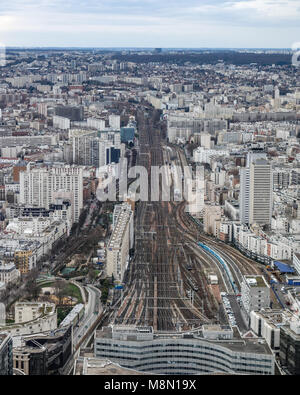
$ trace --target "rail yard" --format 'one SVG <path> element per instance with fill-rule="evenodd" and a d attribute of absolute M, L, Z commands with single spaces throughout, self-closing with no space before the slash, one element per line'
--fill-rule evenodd
<path fill-rule="evenodd" d="M 186 201 L 176 202 L 171 194 L 171 201 L 139 201 L 136 206 L 135 235 L 135 255 L 130 263 L 124 279 L 124 287 L 118 294 L 108 319 L 110 323 L 126 325 L 150 325 L 157 331 L 188 330 L 203 324 L 214 323 L 227 323 L 221 300 L 220 292 L 239 295 L 243 274 L 260 274 L 257 263 L 247 258 L 234 248 L 204 235 L 186 211 Z M 160 130 L 150 117 L 144 117 L 142 110 L 138 114 L 140 135 L 139 142 L 139 151 L 137 155 L 137 165 L 145 167 L 148 171 L 148 184 L 151 184 L 151 166 L 162 166 L 166 163 L 183 167 L 188 165 L 185 156 L 179 147 L 167 146 L 162 139 Z M 219 285 L 210 285 L 206 275 L 209 271 L 218 274 Z M 175 182 L 170 171 L 167 176 L 171 185 Z M 208 247 L 205 251 L 198 243 Z M 208 248 L 214 253 L 208 253 Z"/>

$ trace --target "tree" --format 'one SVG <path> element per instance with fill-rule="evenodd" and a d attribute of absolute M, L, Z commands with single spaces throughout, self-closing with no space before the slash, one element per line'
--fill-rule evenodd
<path fill-rule="evenodd" d="M 88 270 L 88 276 L 87 274 L 88 280 L 89 282 L 93 282 L 95 281 L 97 277 L 97 272 L 93 269 L 94 268 L 90 266 Z"/>
<path fill-rule="evenodd" d="M 26 297 L 33 299 L 37 299 L 39 295 L 40 291 L 40 288 L 39 288 L 36 280 L 38 276 L 39 272 L 37 268 L 33 268 L 26 276 L 26 280 L 25 291 Z"/>
<path fill-rule="evenodd" d="M 62 304 L 63 298 L 67 296 L 67 289 L 65 281 L 59 280 L 57 280 L 54 284 L 55 291 L 55 295 L 56 295 L 58 299 L 58 303 L 61 304 Z"/>
<path fill-rule="evenodd" d="M 27 281 L 25 289 L 26 291 L 27 297 L 30 298 L 34 299 L 34 300 L 38 298 L 40 291 L 40 290 L 37 284 L 35 279 L 29 279 L 29 281 Z"/>

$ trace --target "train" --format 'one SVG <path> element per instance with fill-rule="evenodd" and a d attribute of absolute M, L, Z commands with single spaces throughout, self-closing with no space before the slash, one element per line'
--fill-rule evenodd
<path fill-rule="evenodd" d="M 192 289 L 196 292 L 200 289 L 198 287 L 191 277 L 187 277 L 188 284 L 189 284 Z"/>
<path fill-rule="evenodd" d="M 77 304 L 71 311 L 64 319 L 60 324 L 60 328 L 67 326 L 69 326 L 71 323 L 73 327 L 77 325 L 78 325 L 84 314 L 85 310 L 85 306 L 82 304 Z"/>
<path fill-rule="evenodd" d="M 212 255 L 220 262 L 224 269 L 231 286 L 235 294 L 238 294 L 239 292 L 239 291 L 236 285 L 230 270 L 228 267 L 228 266 L 224 260 L 212 249 L 205 244 L 200 242 L 198 242 L 198 246 L 199 246 L 210 254 Z"/>
<path fill-rule="evenodd" d="M 203 227 L 203 223 L 202 223 L 197 219 L 194 217 L 189 213 L 187 213 L 188 216 L 191 221 L 198 227 L 201 226 L 199 227 Z"/>

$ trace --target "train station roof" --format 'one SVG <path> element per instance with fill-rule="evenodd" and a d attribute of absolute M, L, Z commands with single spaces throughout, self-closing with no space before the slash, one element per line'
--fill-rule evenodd
<path fill-rule="evenodd" d="M 274 266 L 282 273 L 293 273 L 295 272 L 294 268 L 293 268 L 287 264 L 283 263 L 279 261 L 274 261 Z"/>

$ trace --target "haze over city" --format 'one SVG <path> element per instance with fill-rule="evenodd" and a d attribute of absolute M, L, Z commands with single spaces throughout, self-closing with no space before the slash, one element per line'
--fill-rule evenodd
<path fill-rule="evenodd" d="M 275 1 L 265 0 L 239 0 L 235 1 L 215 0 L 191 0 L 187 2 L 176 0 L 91 0 L 87 1 L 75 0 L 42 0 L 37 2 L 30 0 L 2 0 L 0 6 L 0 41 L 8 46 L 79 47 L 174 47 L 197 48 L 201 47 L 234 48 L 290 48 L 293 43 L 300 40 L 300 9 L 298 0 Z"/>

